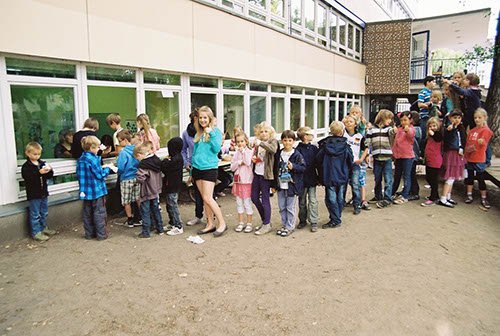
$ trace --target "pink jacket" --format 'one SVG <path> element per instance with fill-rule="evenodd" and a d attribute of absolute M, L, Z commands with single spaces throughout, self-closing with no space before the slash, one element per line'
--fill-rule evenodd
<path fill-rule="evenodd" d="M 239 175 L 239 182 L 236 182 L 237 178 L 235 177 L 235 183 L 251 184 L 253 179 L 252 162 L 253 150 L 247 147 L 245 147 L 243 151 L 237 149 L 233 157 L 231 164 L 231 169 L 234 173 L 235 176 Z"/>
<path fill-rule="evenodd" d="M 159 150 L 160 148 L 160 138 L 158 134 L 155 129 L 151 128 L 150 127 L 149 136 L 150 137 L 153 147 L 153 152 L 155 152 Z M 142 142 L 146 141 L 147 140 L 144 130 L 141 130 L 138 134 Z"/>
<path fill-rule="evenodd" d="M 415 131 L 414 127 L 410 124 L 408 132 L 405 132 L 403 128 L 399 127 L 395 137 L 394 142 L 392 149 L 393 153 L 393 157 L 396 159 L 409 159 L 414 158 L 413 144 L 415 136 Z"/>

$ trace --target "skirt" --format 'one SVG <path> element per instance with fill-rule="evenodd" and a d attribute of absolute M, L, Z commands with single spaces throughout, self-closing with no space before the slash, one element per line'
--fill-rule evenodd
<path fill-rule="evenodd" d="M 463 178 L 464 172 L 465 161 L 463 157 L 459 155 L 457 150 L 450 150 L 444 152 L 443 159 L 443 168 L 444 166 L 443 174 L 443 178 L 446 179 L 452 178 L 456 180 L 460 180 Z"/>
<path fill-rule="evenodd" d="M 212 182 L 216 183 L 215 182 L 217 181 L 218 173 L 218 168 L 205 170 L 200 170 L 193 167 L 192 170 L 192 177 L 194 181 L 198 180 L 202 180 Z"/>
<path fill-rule="evenodd" d="M 232 192 L 233 195 L 238 197 L 242 199 L 251 198 L 251 193 L 252 185 L 250 182 L 249 184 L 243 183 L 233 183 Z"/>

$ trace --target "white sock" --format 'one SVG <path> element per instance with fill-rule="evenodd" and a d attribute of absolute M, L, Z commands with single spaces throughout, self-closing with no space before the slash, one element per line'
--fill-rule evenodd
<path fill-rule="evenodd" d="M 447 203 L 447 200 L 445 196 L 441 196 L 440 201 L 443 203 Z"/>
<path fill-rule="evenodd" d="M 446 196 L 447 199 L 451 199 L 451 193 L 448 193 Z"/>

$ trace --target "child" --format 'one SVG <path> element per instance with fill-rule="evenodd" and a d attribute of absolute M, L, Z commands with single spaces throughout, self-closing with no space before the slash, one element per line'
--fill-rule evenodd
<path fill-rule="evenodd" d="M 149 117 L 144 113 L 143 113 L 136 117 L 136 120 L 138 132 L 137 133 L 141 139 L 142 142 L 148 141 L 152 143 L 154 153 L 160 149 L 160 138 L 155 129 L 151 128 Z"/>
<path fill-rule="evenodd" d="M 85 120 L 83 127 L 83 129 L 77 132 L 73 136 L 73 141 L 71 145 L 71 152 L 73 159 L 77 159 L 81 156 L 84 151 L 83 147 L 81 142 L 84 137 L 89 136 L 97 136 L 97 132 L 99 129 L 99 122 L 94 118 L 92 117 Z"/>
<path fill-rule="evenodd" d="M 436 117 L 442 117 L 442 114 L 440 110 L 441 103 L 443 99 L 441 91 L 437 90 L 433 90 L 431 94 L 430 101 L 431 105 L 429 107 L 429 118 Z"/>
<path fill-rule="evenodd" d="M 161 170 L 162 162 L 153 152 L 152 145 L 149 141 L 144 143 L 135 147 L 133 153 L 135 158 L 140 161 L 137 172 L 137 181 L 140 185 L 141 216 L 143 220 L 142 231 L 138 236 L 140 238 L 150 238 L 151 220 L 153 220 L 158 234 L 164 235 L 163 222 L 159 207 L 159 195 L 162 190 L 162 177 Z"/>
<path fill-rule="evenodd" d="M 439 118 L 435 117 L 429 119 L 427 126 L 427 140 L 425 150 L 426 180 L 431 187 L 431 191 L 430 195 L 425 202 L 420 205 L 425 207 L 434 205 L 439 199 L 438 183 L 439 181 L 439 172 L 441 168 L 443 160 L 442 155 L 442 150 L 443 138 Z"/>
<path fill-rule="evenodd" d="M 36 142 L 29 142 L 25 149 L 25 153 L 28 159 L 22 166 L 21 171 L 22 176 L 25 181 L 26 192 L 29 205 L 29 221 L 32 238 L 38 241 L 44 241 L 48 240 L 50 236 L 54 235 L 56 232 L 47 228 L 46 223 L 46 219 L 48 212 L 48 192 L 47 179 L 53 178 L 53 170 L 46 162 L 40 159 L 42 151 L 41 145 Z"/>
<path fill-rule="evenodd" d="M 133 153 L 135 146 L 130 143 L 132 138 L 130 132 L 127 130 L 122 130 L 117 135 L 119 143 L 122 148 L 118 156 L 117 162 L 118 172 L 118 177 L 120 182 L 121 198 L 122 206 L 123 204 L 127 218 L 127 226 L 131 228 L 141 225 L 140 220 L 139 211 L 132 211 L 132 204 L 136 203 L 139 207 L 140 187 L 137 181 L 137 172 L 139 161 L 134 157 Z"/>
<path fill-rule="evenodd" d="M 301 154 L 304 159 L 306 165 L 306 169 L 303 175 L 304 190 L 299 197 L 299 223 L 297 228 L 300 229 L 306 226 L 308 220 L 311 226 L 311 232 L 317 232 L 318 214 L 318 204 L 316 194 L 316 187 L 318 184 L 318 176 L 315 163 L 315 159 L 319 150 L 317 146 L 311 143 L 313 139 L 314 134 L 310 127 L 305 126 L 298 129 L 297 134 L 301 142 L 296 146 L 296 151 Z"/>
<path fill-rule="evenodd" d="M 438 204 L 452 208 L 458 203 L 451 199 L 451 193 L 454 181 L 462 179 L 464 170 L 464 161 L 463 157 L 465 141 L 465 129 L 461 122 L 463 114 L 460 110 L 456 109 L 449 114 L 450 125 L 444 129 L 443 145 L 444 149 L 443 161 L 445 182 L 443 188 L 443 192 Z"/>
<path fill-rule="evenodd" d="M 370 148 L 373 156 L 373 166 L 375 181 L 375 197 L 377 201 L 377 208 L 383 208 L 389 206 L 392 202 L 392 186 L 393 182 L 392 167 L 392 145 L 395 133 L 392 125 L 394 116 L 392 112 L 383 108 L 378 113 L 375 119 L 375 125 L 367 131 L 366 142 L 366 146 Z M 382 192 L 382 176 L 384 179 L 385 185 L 383 195 Z"/>
<path fill-rule="evenodd" d="M 343 137 L 344 131 L 344 125 L 340 121 L 335 121 L 330 124 L 330 129 L 331 135 L 319 142 L 319 151 L 316 160 L 318 168 L 320 183 L 325 186 L 325 203 L 329 213 L 329 222 L 322 225 L 322 229 L 341 227 L 341 215 L 344 204 L 344 195 L 346 186 L 352 173 L 353 160 L 353 156 L 351 148 L 347 143 L 347 139 Z"/>
<path fill-rule="evenodd" d="M 254 163 L 254 177 L 252 183 L 252 190 L 251 195 L 252 201 L 256 207 L 262 220 L 262 226 L 255 231 L 255 235 L 262 235 L 271 231 L 271 226 L 270 222 L 271 216 L 270 189 L 275 178 L 273 173 L 275 161 L 275 155 L 279 147 L 278 141 L 275 138 L 275 131 L 273 127 L 267 124 L 263 123 L 259 129 L 259 137 L 255 139 L 254 143 L 255 147 L 255 151 L 251 161 Z"/>
<path fill-rule="evenodd" d="M 363 135 L 356 131 L 356 121 L 352 116 L 348 115 L 343 120 L 345 128 L 344 136 L 353 153 L 353 167 L 352 174 L 349 179 L 352 190 L 353 200 L 353 214 L 358 215 L 361 211 L 361 204 L 362 200 L 361 195 L 361 187 L 360 183 L 361 179 L 361 166 L 368 154 L 368 149 L 365 145 L 365 139 Z"/>
<path fill-rule="evenodd" d="M 165 186 L 164 190 L 166 195 L 166 206 L 169 217 L 169 222 L 172 227 L 173 228 L 166 233 L 170 236 L 178 235 L 183 233 L 183 228 L 178 205 L 178 196 L 182 185 L 184 161 L 181 153 L 183 146 L 183 140 L 179 137 L 173 137 L 167 144 L 168 152 L 169 156 L 163 159 L 161 169 L 164 175 L 163 181 Z"/>
<path fill-rule="evenodd" d="M 356 122 L 356 127 L 355 132 L 361 134 L 366 140 L 366 132 L 368 128 L 371 128 L 371 124 L 364 118 L 360 105 L 354 104 L 350 110 L 349 115 L 355 118 Z M 360 170 L 359 177 L 360 191 L 361 205 L 361 209 L 366 210 L 371 210 L 370 206 L 366 199 L 366 175 L 367 163 L 370 158 L 369 153 L 366 157 L 365 161 L 363 161 L 359 164 Z"/>
<path fill-rule="evenodd" d="M 123 129 L 121 125 L 121 118 L 119 114 L 113 113 L 111 114 L 110 114 L 106 117 L 106 121 L 108 125 L 111 129 L 115 131 L 112 137 L 114 150 L 109 153 L 108 154 L 109 157 L 113 157 L 118 155 L 122 148 L 119 144 L 118 137 L 117 139 L 117 134 Z"/>
<path fill-rule="evenodd" d="M 253 168 L 252 161 L 253 152 L 249 147 L 249 141 L 245 133 L 241 132 L 239 133 L 235 133 L 235 152 L 232 159 L 231 165 L 231 169 L 234 173 L 234 181 L 232 189 L 232 192 L 236 199 L 237 209 L 239 222 L 234 231 L 239 232 L 243 231 L 249 233 L 253 231 L 252 221 L 253 217 L 253 211 L 251 197 L 253 175 L 252 168 Z M 244 215 L 246 212 L 246 222 L 244 219 Z"/>
<path fill-rule="evenodd" d="M 355 104 L 350 108 L 349 115 L 353 117 L 355 117 L 354 118 L 356 122 L 356 132 L 361 134 L 361 135 L 365 136 L 367 128 L 368 128 L 369 124 L 365 118 L 364 117 L 360 106 L 356 104 Z"/>
<path fill-rule="evenodd" d="M 444 80 L 445 83 L 449 83 L 451 85 L 449 87 L 451 91 L 463 96 L 462 101 L 462 111 L 464 114 L 464 118 L 463 123 L 464 129 L 473 128 L 475 124 L 474 119 L 474 114 L 476 110 L 480 107 L 481 93 L 481 89 L 479 87 L 480 79 L 476 74 L 472 73 L 468 73 L 462 81 L 462 85 L 466 88 L 463 88 L 458 85 L 453 83 L 448 80 Z"/>
<path fill-rule="evenodd" d="M 483 108 L 478 108 L 474 114 L 474 119 L 476 126 L 469 131 L 465 149 L 465 158 L 467 162 L 466 166 L 467 172 L 467 177 L 465 181 L 467 192 L 467 196 L 465 203 L 469 204 L 473 202 L 472 191 L 473 191 L 474 177 L 478 180 L 479 188 L 481 196 L 481 205 L 488 210 L 491 206 L 487 200 L 487 192 L 483 174 L 486 168 L 486 152 L 489 141 L 493 135 L 493 133 L 487 125 L 487 113 Z"/>
<path fill-rule="evenodd" d="M 79 198 L 84 200 L 83 211 L 83 220 L 85 235 L 85 239 L 97 238 L 97 240 L 104 240 L 108 238 L 108 234 L 106 226 L 106 216 L 105 195 L 107 195 L 106 178 L 110 172 L 109 166 L 101 166 L 101 159 L 97 154 L 99 150 L 100 140 L 94 136 L 87 136 L 82 139 L 81 144 L 84 152 L 78 160 L 76 172 L 79 183 Z"/>
<path fill-rule="evenodd" d="M 422 142 L 422 131 L 420 125 L 420 118 L 419 113 L 415 111 L 411 111 L 411 118 L 412 124 L 415 130 L 415 138 L 413 144 L 414 157 L 411 172 L 411 182 L 410 193 L 408 199 L 410 201 L 419 200 L 420 198 L 419 193 L 420 189 L 417 178 L 416 170 L 422 154 L 421 151 L 420 146 Z"/>
<path fill-rule="evenodd" d="M 398 188 L 402 176 L 403 178 L 404 186 L 401 195 L 396 197 L 393 202 L 395 204 L 402 204 L 407 203 L 411 186 L 411 172 L 414 160 L 413 143 L 415 139 L 415 130 L 411 121 L 411 111 L 404 111 L 400 117 L 400 127 L 394 129 L 396 134 L 393 146 L 392 147 L 393 156 L 395 160 L 395 165 L 394 178 L 392 187 L 393 195 L 394 195 Z"/>
<path fill-rule="evenodd" d="M 275 160 L 279 162 L 274 173 L 276 180 L 276 184 L 278 188 L 278 201 L 282 224 L 282 228 L 277 231 L 277 235 L 284 237 L 288 236 L 295 230 L 296 210 L 297 197 L 303 193 L 303 174 L 306 168 L 306 164 L 303 157 L 299 152 L 294 150 L 293 146 L 296 138 L 294 132 L 290 130 L 286 130 L 282 132 L 281 137 L 283 148 L 277 152 Z"/>

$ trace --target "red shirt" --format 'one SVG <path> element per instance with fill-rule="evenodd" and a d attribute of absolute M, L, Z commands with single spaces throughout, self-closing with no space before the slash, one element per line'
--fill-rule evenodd
<path fill-rule="evenodd" d="M 474 163 L 484 163 L 486 160 L 486 152 L 487 146 L 489 141 L 493 135 L 493 133 L 486 124 L 483 126 L 474 128 L 469 131 L 465 148 L 465 158 L 467 162 Z M 483 139 L 482 144 L 477 143 L 479 139 Z"/>
<path fill-rule="evenodd" d="M 425 149 L 425 162 L 426 166 L 433 168 L 441 168 L 443 162 L 442 151 L 442 147 L 443 143 L 441 138 L 440 141 L 436 141 L 432 136 L 428 136 Z"/>

